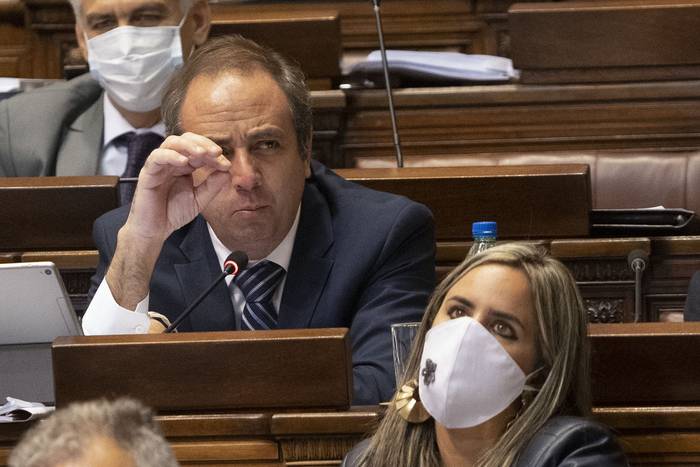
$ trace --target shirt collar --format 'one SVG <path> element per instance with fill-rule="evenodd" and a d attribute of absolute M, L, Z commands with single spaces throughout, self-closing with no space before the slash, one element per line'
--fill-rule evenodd
<path fill-rule="evenodd" d="M 287 272 L 292 254 L 300 217 L 301 204 L 297 210 L 295 219 L 290 229 L 284 238 L 271 253 L 264 258 L 282 267 Z M 207 226 L 219 264 L 223 271 L 223 264 L 226 258 L 233 252 L 225 246 L 216 235 L 207 221 Z M 249 262 L 249 266 L 256 264 L 259 260 Z"/>
<path fill-rule="evenodd" d="M 128 132 L 134 132 L 139 133 L 152 132 L 165 137 L 165 124 L 161 121 L 149 128 L 141 128 L 137 129 L 132 126 L 117 109 L 108 97 L 106 92 L 103 94 L 104 120 L 103 143 L 103 148 L 106 148 L 116 138 Z"/>

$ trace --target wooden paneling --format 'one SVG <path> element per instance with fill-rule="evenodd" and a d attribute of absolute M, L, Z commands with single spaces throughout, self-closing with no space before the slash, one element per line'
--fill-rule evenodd
<path fill-rule="evenodd" d="M 700 81 L 681 82 L 590 85 L 508 85 L 402 89 L 395 90 L 394 96 L 406 165 L 428 165 L 432 163 L 447 165 L 465 158 L 481 160 L 488 165 L 490 155 L 503 153 L 518 154 L 542 151 L 663 148 L 700 148 Z M 362 90 L 347 92 L 346 126 L 341 137 L 343 158 L 348 165 L 358 164 L 365 167 L 392 164 L 394 156 L 390 121 L 385 94 L 381 91 Z"/>
<path fill-rule="evenodd" d="M 679 1 L 669 0 L 620 0 L 604 2 L 582 0 L 565 2 L 514 4 L 509 11 L 509 25 L 511 32 L 514 66 L 522 70 L 521 81 L 525 83 L 550 83 L 696 79 L 700 78 L 700 52 L 695 45 L 700 24 L 700 0 Z"/>
<path fill-rule="evenodd" d="M 273 11 L 264 13 L 257 10 L 251 11 L 241 8 L 239 4 L 224 4 L 212 4 L 212 15 L 213 19 L 210 37 L 232 34 L 238 34 L 271 48 L 296 62 L 304 71 L 309 89 L 330 89 L 337 86 L 340 76 L 340 65 L 342 49 L 339 14 L 335 11 L 313 11 L 303 12 L 296 16 L 288 12 Z"/>
<path fill-rule="evenodd" d="M 698 402 L 700 391 L 700 351 L 700 323 L 638 323 L 634 324 L 592 324 L 589 328 L 592 351 L 592 386 L 594 406 L 647 405 L 692 405 Z"/>
<path fill-rule="evenodd" d="M 117 177 L 1 177 L 0 182 L 0 216 L 4 221 L 4 225 L 0 232 L 0 250 L 65 249 L 77 249 L 89 247 L 92 243 L 91 233 L 94 220 L 100 215 L 117 206 Z"/>
<path fill-rule="evenodd" d="M 455 50 L 471 53 L 483 53 L 507 55 L 509 44 L 506 19 L 506 10 L 513 2 L 509 0 L 470 1 L 465 0 L 384 0 L 382 4 L 384 30 L 388 47 L 427 50 Z M 351 62 L 379 47 L 371 2 L 352 0 L 327 1 L 307 0 L 291 2 L 268 0 L 245 3 L 224 0 L 212 4 L 214 25 L 234 16 L 245 18 L 268 17 L 293 18 L 305 15 L 316 15 L 320 12 L 333 12 L 340 15 L 341 47 L 344 54 L 344 62 Z M 74 19 L 67 0 L 24 0 L 28 14 L 27 29 L 34 38 L 30 46 L 34 53 L 33 57 L 21 57 L 27 61 L 30 77 L 45 78 L 57 78 L 62 76 L 62 67 L 75 58 L 70 51 L 76 46 L 73 31 Z M 319 43 L 322 49 L 327 44 Z"/>
<path fill-rule="evenodd" d="M 589 331 L 593 353 L 592 369 L 594 394 L 597 400 L 592 416 L 613 429 L 633 466 L 651 465 L 662 466 L 697 465 L 700 460 L 700 408 L 697 404 L 699 362 L 697 348 L 700 337 L 700 323 L 670 324 L 647 323 L 618 325 L 591 325 Z M 157 419 L 182 464 L 242 465 L 337 465 L 350 448 L 374 429 L 386 408 L 370 406 L 341 410 L 285 409 L 265 411 L 253 411 L 160 413 Z M 0 424 L 0 466 L 5 464 L 10 450 L 25 430 L 33 424 Z M 212 398 L 223 396 L 220 387 L 207 391 Z M 157 384 L 158 378 L 151 375 L 150 384 Z M 134 366 L 128 365 L 125 371 L 132 372 Z"/>
<path fill-rule="evenodd" d="M 493 23 L 505 23 L 507 8 L 513 1 L 484 1 L 470 2 L 465 0 L 383 0 L 381 5 L 385 38 L 388 47 L 439 50 L 456 50 L 473 53 L 496 53 Z M 310 11 L 336 11 L 340 14 L 343 50 L 350 55 L 362 55 L 378 48 L 376 25 L 371 2 L 352 0 L 303 0 L 292 2 L 268 0 L 258 1 L 253 4 L 241 4 L 235 1 L 222 0 L 221 4 L 234 8 L 245 15 L 258 14 L 262 15 L 277 14 L 297 15 Z M 483 10 L 489 13 L 488 19 L 474 8 L 475 4 L 483 5 Z"/>
<path fill-rule="evenodd" d="M 209 410 L 311 407 L 336 409 L 349 407 L 352 396 L 351 353 L 347 329 L 301 329 L 295 330 L 221 332 L 195 332 L 154 335 L 59 337 L 53 343 L 52 350 L 56 403 L 59 408 L 73 402 L 106 396 L 113 397 L 130 395 L 160 410 Z M 115 372 L 114 368 L 130 368 L 126 373 Z M 255 365 L 250 359 L 240 357 L 255 355 Z M 183 380 L 181 375 L 197 375 Z"/>
<path fill-rule="evenodd" d="M 25 28 L 24 13 L 24 6 L 20 0 L 0 0 L 0 77 L 20 77 L 24 78 L 31 77 L 31 69 L 27 60 L 29 51 L 28 44 L 30 40 L 28 32 Z"/>
<path fill-rule="evenodd" d="M 401 194 L 430 207 L 435 219 L 437 241 L 446 241 L 462 239 L 469 235 L 472 222 L 483 220 L 498 221 L 500 237 L 513 239 L 587 236 L 589 232 L 590 190 L 590 178 L 587 165 L 527 166 L 379 169 L 368 170 L 348 169 L 337 171 L 341 176 L 377 190 Z"/>

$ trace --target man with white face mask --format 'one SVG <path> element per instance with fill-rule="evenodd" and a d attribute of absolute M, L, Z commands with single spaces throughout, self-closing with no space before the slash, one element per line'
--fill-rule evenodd
<path fill-rule="evenodd" d="M 207 38 L 210 26 L 210 12 L 207 0 L 70 0 L 76 16 L 76 36 L 82 55 L 90 65 L 90 73 L 66 82 L 46 87 L 0 102 L 0 176 L 87 175 L 115 175 L 136 177 L 146 156 L 162 142 L 165 130 L 160 118 L 160 103 L 163 92 L 173 74 L 196 46 L 201 45 Z M 129 199 L 131 193 L 121 193 Z"/>

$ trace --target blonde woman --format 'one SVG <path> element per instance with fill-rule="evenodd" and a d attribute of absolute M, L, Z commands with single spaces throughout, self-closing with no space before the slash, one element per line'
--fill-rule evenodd
<path fill-rule="evenodd" d="M 534 247 L 520 244 L 508 244 L 495 247 L 460 264 L 436 289 L 426 311 L 407 368 L 407 376 L 374 436 L 354 448 L 345 459 L 344 466 L 565 466 L 628 466 L 624 454 L 607 428 L 586 418 L 590 415 L 589 347 L 586 335 L 586 314 L 573 278 L 562 264 Z"/>

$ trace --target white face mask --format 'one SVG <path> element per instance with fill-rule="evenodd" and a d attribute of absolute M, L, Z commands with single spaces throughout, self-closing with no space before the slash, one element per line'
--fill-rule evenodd
<path fill-rule="evenodd" d="M 179 25 L 150 27 L 122 26 L 86 40 L 87 44 L 90 73 L 101 85 L 116 104 L 130 111 L 137 112 L 146 112 L 159 108 L 165 90 L 174 72 L 182 65 L 183 57 L 180 35 L 180 29 L 186 17 L 186 13 Z"/>
<path fill-rule="evenodd" d="M 419 379 L 419 390 L 420 398 L 425 408 L 435 420 L 448 428 L 464 428 L 476 426 L 492 418 L 508 407 L 523 391 L 527 377 L 517 364 L 493 335 L 478 322 L 467 316 L 442 323 L 429 330 L 426 335 L 421 361 Z"/>

